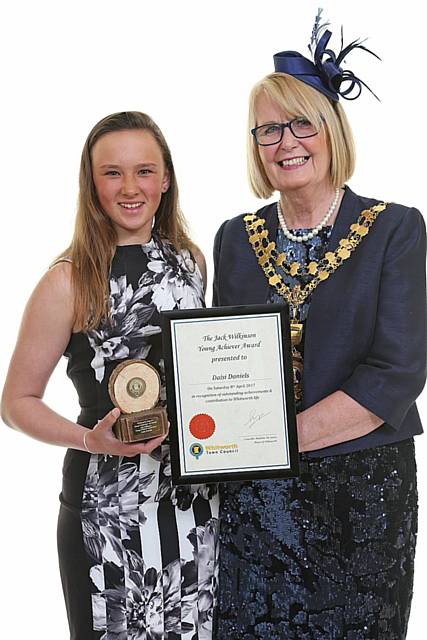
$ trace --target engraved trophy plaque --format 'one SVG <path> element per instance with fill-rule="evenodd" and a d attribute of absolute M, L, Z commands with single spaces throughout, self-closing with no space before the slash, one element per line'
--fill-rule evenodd
<path fill-rule="evenodd" d="M 114 405 L 119 408 L 122 414 L 117 420 L 113 428 L 116 437 L 124 443 L 133 443 L 143 441 L 163 435 L 167 432 L 168 424 L 166 410 L 158 404 L 160 392 L 160 377 L 156 369 L 145 361 L 136 359 L 129 359 L 117 365 L 110 376 L 108 388 L 111 399 Z"/>

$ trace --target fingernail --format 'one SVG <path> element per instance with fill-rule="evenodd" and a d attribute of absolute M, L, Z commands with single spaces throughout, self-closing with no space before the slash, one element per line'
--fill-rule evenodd
<path fill-rule="evenodd" d="M 114 418 L 118 418 L 120 414 L 120 410 L 118 408 L 114 408 L 111 413 Z"/>

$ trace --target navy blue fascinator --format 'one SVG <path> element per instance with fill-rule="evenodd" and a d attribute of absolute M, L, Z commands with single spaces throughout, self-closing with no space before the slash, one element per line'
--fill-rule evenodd
<path fill-rule="evenodd" d="M 340 96 L 348 100 L 353 100 L 359 97 L 364 86 L 378 99 L 371 89 L 349 69 L 344 70 L 341 66 L 347 55 L 355 49 L 360 49 L 369 53 L 380 60 L 378 56 L 363 45 L 365 41 L 355 40 L 344 47 L 343 42 L 343 31 L 341 27 L 341 51 L 337 54 L 327 47 L 332 34 L 327 28 L 329 24 L 328 22 L 321 24 L 322 9 L 319 9 L 315 20 L 310 43 L 308 47 L 313 58 L 313 62 L 296 51 L 285 51 L 275 54 L 273 58 L 276 72 L 281 72 L 293 76 L 318 90 L 333 101 L 338 101 Z"/>

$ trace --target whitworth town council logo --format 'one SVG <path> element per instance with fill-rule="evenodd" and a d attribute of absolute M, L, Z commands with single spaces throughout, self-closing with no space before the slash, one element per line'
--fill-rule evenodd
<path fill-rule="evenodd" d="M 197 459 L 199 459 L 202 454 L 203 454 L 204 450 L 203 446 L 198 443 L 194 443 L 190 446 L 189 450 L 191 454 L 192 455 Z"/>

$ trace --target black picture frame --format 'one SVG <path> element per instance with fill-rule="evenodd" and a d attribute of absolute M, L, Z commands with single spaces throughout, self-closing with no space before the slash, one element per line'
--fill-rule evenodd
<path fill-rule="evenodd" d="M 258 304 L 252 305 L 161 311 L 162 334 L 166 381 L 168 416 L 170 422 L 171 468 L 173 485 L 178 485 L 296 477 L 299 472 L 299 464 L 297 432 L 294 397 L 292 355 L 288 306 L 284 304 Z M 184 443 L 187 426 L 182 416 L 182 400 L 183 394 L 181 382 L 183 367 L 187 366 L 184 358 L 181 358 L 183 345 L 178 343 L 184 339 L 178 337 L 178 331 L 182 331 L 182 326 L 187 325 L 185 331 L 200 327 L 224 326 L 231 322 L 230 326 L 237 326 L 239 321 L 259 323 L 258 319 L 269 320 L 277 330 L 278 354 L 273 355 L 281 378 L 279 382 L 280 392 L 274 406 L 276 413 L 282 417 L 284 433 L 283 464 L 266 466 L 264 462 L 257 468 L 256 464 L 235 466 L 231 455 L 229 466 L 223 465 L 214 470 L 203 470 L 203 463 L 198 470 L 189 469 L 193 456 L 199 461 L 200 451 L 196 445 L 202 446 L 202 453 L 214 453 L 215 449 L 207 444 L 206 452 L 202 444 L 195 442 L 190 458 Z M 264 358 L 273 357 L 262 350 L 260 343 L 258 356 Z M 265 441 L 265 446 L 260 448 L 268 452 L 268 441 Z M 202 385 L 216 383 L 195 382 Z M 269 413 L 260 413 L 262 419 Z M 256 414 L 246 425 L 256 419 Z M 202 412 L 195 417 L 207 415 Z M 229 447 L 234 445 L 224 444 L 223 447 Z M 219 453 L 224 454 L 224 449 L 220 449 Z"/>

